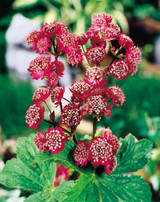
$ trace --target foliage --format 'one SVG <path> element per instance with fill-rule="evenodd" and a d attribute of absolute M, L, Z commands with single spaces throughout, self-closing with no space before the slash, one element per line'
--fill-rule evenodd
<path fill-rule="evenodd" d="M 12 135 L 16 135 L 23 134 L 26 125 L 24 117 L 29 104 L 30 104 L 30 98 L 32 95 L 33 90 L 31 86 L 26 82 L 18 81 L 14 81 L 13 79 L 6 75 L 0 75 L 0 95 L 1 99 L 0 104 L 0 115 L 1 113 L 0 120 L 0 124 L 2 128 L 2 132 L 4 133 L 5 137 L 9 138 Z M 30 132 L 32 131 L 27 131 Z"/>
<path fill-rule="evenodd" d="M 70 158 L 75 145 L 72 141 L 66 143 L 64 151 L 58 154 L 52 155 L 48 152 L 44 153 L 40 153 L 35 146 L 33 142 L 33 134 L 29 137 L 18 138 L 17 151 L 17 159 L 9 160 L 0 174 L 0 182 L 9 187 L 33 190 L 35 192 L 25 200 L 25 202 L 38 201 L 88 201 L 119 201 L 119 199 L 126 201 L 130 200 L 147 202 L 151 200 L 151 194 L 149 190 L 149 185 L 145 183 L 145 179 L 130 173 L 139 170 L 147 163 L 151 153 L 152 145 L 151 141 L 145 139 L 135 143 L 135 138 L 131 134 L 124 139 L 121 139 L 121 148 L 117 155 L 118 165 L 115 171 L 109 176 L 100 170 L 95 171 L 94 169 L 89 166 L 85 168 L 82 168 L 75 166 L 73 159 Z M 53 187 L 53 184 L 56 168 L 54 161 L 69 167 L 81 173 L 81 175 L 77 182 L 70 181 L 64 182 L 56 188 Z"/>

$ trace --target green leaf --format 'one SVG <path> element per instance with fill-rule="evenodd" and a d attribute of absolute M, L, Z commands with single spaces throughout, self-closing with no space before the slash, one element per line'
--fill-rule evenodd
<path fill-rule="evenodd" d="M 123 201 L 131 201 L 142 202 L 140 201 L 146 202 L 151 201 L 151 194 L 149 185 L 140 176 L 132 175 L 118 175 L 108 176 L 105 174 L 101 175 L 103 176 L 92 175 L 88 176 L 82 175 L 75 186 L 71 191 L 67 193 L 68 197 L 68 198 L 62 201 L 69 202 L 73 202 L 71 201 L 77 202 L 81 201 L 94 202 L 100 201 L 105 202 L 118 202 L 120 198 Z"/>
<path fill-rule="evenodd" d="M 117 166 L 115 170 L 111 173 L 124 173 L 135 172 L 138 170 L 143 168 L 149 161 L 150 155 L 151 157 L 151 152 L 153 145 L 153 144 L 150 140 L 144 139 L 141 140 L 135 143 L 135 137 L 131 134 L 121 140 L 121 144 L 122 144 L 117 156 Z"/>
<path fill-rule="evenodd" d="M 83 168 L 80 167 L 75 165 L 75 160 L 74 162 L 73 156 L 72 154 L 74 150 L 76 145 L 75 144 L 73 141 L 70 141 L 65 143 L 65 147 L 63 151 L 57 154 L 52 155 L 48 152 L 42 153 L 36 156 L 36 158 L 31 162 L 33 163 L 38 162 L 42 162 L 50 160 L 52 160 L 57 163 L 61 164 L 70 168 L 74 169 L 75 171 L 83 173 L 87 175 L 87 174 L 91 174 L 93 171 L 93 170 L 90 166 Z"/>
<path fill-rule="evenodd" d="M 33 164 L 32 162 L 40 152 L 38 151 L 33 142 L 34 133 L 29 138 L 25 137 L 21 138 L 18 139 L 17 143 L 17 159 L 13 159 L 7 162 L 4 168 L 0 174 L 0 183 L 9 187 L 14 188 L 19 188 L 33 190 L 39 192 L 32 195 L 27 199 L 25 201 L 31 202 L 34 201 L 44 201 L 44 202 L 57 200 L 56 198 L 60 199 L 59 198 L 63 199 L 66 197 L 65 193 L 70 190 L 74 186 L 74 182 L 70 181 L 65 184 L 58 186 L 63 188 L 63 191 L 60 192 L 59 188 L 54 188 L 54 179 L 56 171 L 56 164 L 52 161 L 47 161 L 35 163 Z"/>

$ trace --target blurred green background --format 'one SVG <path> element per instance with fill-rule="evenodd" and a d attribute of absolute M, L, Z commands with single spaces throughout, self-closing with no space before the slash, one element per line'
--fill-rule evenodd
<path fill-rule="evenodd" d="M 4 141 L 15 138 L 22 135 L 27 135 L 33 131 L 27 128 L 25 120 L 26 111 L 31 104 L 33 89 L 30 83 L 11 75 L 7 67 L 5 58 L 7 47 L 5 35 L 13 17 L 17 12 L 30 19 L 31 19 L 40 25 L 46 22 L 59 21 L 64 23 L 69 26 L 70 31 L 76 33 L 85 33 L 90 24 L 92 15 L 103 12 L 112 15 L 113 19 L 121 28 L 124 33 L 128 34 L 141 49 L 143 54 L 143 60 L 139 67 L 139 71 L 136 76 L 130 77 L 125 80 L 119 81 L 113 79 L 112 83 L 120 86 L 126 95 L 126 102 L 120 109 L 114 108 L 112 118 L 104 117 L 98 126 L 109 126 L 117 136 L 123 137 L 128 133 L 134 134 L 138 139 L 145 138 L 152 140 L 154 144 L 153 157 L 143 172 L 144 176 L 151 185 L 153 194 L 153 201 L 160 201 L 160 66 L 159 62 L 156 58 L 156 55 L 160 55 L 160 47 L 158 53 L 155 46 L 158 44 L 156 40 L 160 37 L 160 1 L 158 0 L 97 0 L 2 0 L 0 8 L 0 92 L 0 151 L 1 159 L 6 159 L 5 153 L 2 148 Z M 0 201 L 5 201 L 7 196 L 3 199 L 0 195 Z"/>

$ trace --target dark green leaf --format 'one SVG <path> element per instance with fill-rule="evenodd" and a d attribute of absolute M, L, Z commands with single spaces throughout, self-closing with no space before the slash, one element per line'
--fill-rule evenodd
<path fill-rule="evenodd" d="M 135 142 L 135 137 L 131 134 L 121 141 L 122 144 L 117 156 L 117 168 L 111 173 L 124 173 L 135 172 L 138 170 L 143 168 L 148 162 L 151 155 L 151 152 L 153 145 L 151 141 L 146 139 L 141 140 L 136 143 Z"/>
<path fill-rule="evenodd" d="M 66 202 L 73 202 L 71 201 L 77 202 L 81 201 L 94 202 L 102 201 L 103 202 L 118 202 L 120 198 L 123 201 L 131 201 L 142 202 L 140 201 L 146 202 L 151 201 L 151 194 L 149 185 L 140 176 L 132 175 L 117 175 L 107 176 L 105 173 L 103 176 L 99 176 L 93 175 L 88 176 L 82 175 L 75 186 L 74 189 L 67 193 L 68 197 L 68 198 L 63 201 Z"/>

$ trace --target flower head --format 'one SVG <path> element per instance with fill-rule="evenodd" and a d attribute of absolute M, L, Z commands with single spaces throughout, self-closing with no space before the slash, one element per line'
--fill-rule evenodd
<path fill-rule="evenodd" d="M 125 96 L 122 90 L 122 89 L 117 86 L 111 86 L 106 90 L 106 94 L 111 100 L 112 98 L 112 103 L 116 105 L 117 107 L 118 105 L 117 101 L 118 102 L 120 103 L 120 105 L 124 105 L 123 104 L 125 100 Z"/>
<path fill-rule="evenodd" d="M 76 40 L 78 43 L 78 45 L 83 45 L 87 43 L 88 39 L 87 35 L 83 33 L 81 34 L 77 34 L 76 36 Z"/>
<path fill-rule="evenodd" d="M 70 89 L 73 94 L 73 96 L 74 96 L 80 99 L 80 98 L 82 99 L 90 96 L 91 91 L 91 87 L 88 83 L 83 80 L 82 80 L 78 82 L 77 82 L 73 84 L 72 84 Z"/>
<path fill-rule="evenodd" d="M 31 77 L 32 75 L 34 80 L 35 78 L 36 80 L 42 78 L 40 79 L 44 79 L 44 76 L 50 72 L 50 70 L 54 67 L 51 64 L 51 57 L 39 56 L 41 57 L 38 57 L 32 60 L 30 63 L 28 71 L 32 72 L 31 73 Z"/>
<path fill-rule="evenodd" d="M 41 36 L 41 32 L 38 30 L 34 30 L 36 31 L 32 31 L 27 37 L 26 40 L 28 45 L 35 46 L 36 46 L 37 41 L 39 40 Z"/>
<path fill-rule="evenodd" d="M 108 107 L 108 103 L 107 98 L 106 98 L 101 95 L 97 95 L 95 96 L 91 96 L 91 98 L 89 102 L 89 107 L 88 105 L 89 112 L 90 114 L 95 115 L 102 116 L 107 108 Z"/>
<path fill-rule="evenodd" d="M 73 153 L 74 161 L 75 159 L 76 163 L 75 165 L 80 165 L 80 167 L 86 166 L 88 161 L 89 150 L 89 146 L 86 141 L 82 141 L 80 140 L 79 139 L 78 144 L 75 149 Z"/>
<path fill-rule="evenodd" d="M 59 77 L 57 73 L 55 72 L 57 71 L 52 71 L 52 72 L 48 74 L 48 84 L 51 86 L 56 87 L 56 85 L 57 85 L 59 81 Z"/>
<path fill-rule="evenodd" d="M 92 25 L 96 27 L 105 27 L 109 26 L 112 20 L 112 17 L 104 13 L 100 13 L 96 15 L 93 15 Z"/>
<path fill-rule="evenodd" d="M 60 27 L 58 27 L 56 22 L 55 21 L 53 22 L 49 23 L 51 24 L 45 23 L 46 24 L 41 27 L 41 31 L 45 36 L 49 38 L 54 38 L 52 37 L 56 36 L 57 32 L 58 34 L 59 28 Z"/>
<path fill-rule="evenodd" d="M 40 107 L 42 106 L 39 104 L 33 104 L 35 105 L 31 105 L 27 111 L 26 113 L 28 114 L 25 116 L 27 125 L 28 125 L 28 128 L 31 128 L 36 129 L 40 124 L 43 120 L 44 116 L 44 107 Z"/>
<path fill-rule="evenodd" d="M 64 75 L 65 67 L 63 62 L 59 61 L 55 60 L 57 61 L 55 61 L 52 63 L 53 67 L 55 67 L 57 74 L 61 77 Z"/>
<path fill-rule="evenodd" d="M 81 120 L 82 120 L 82 113 L 75 105 L 71 105 L 70 104 L 66 105 L 63 109 L 63 111 L 60 117 L 61 123 L 69 127 L 79 126 L 77 125 L 79 125 Z"/>
<path fill-rule="evenodd" d="M 85 74 L 86 78 L 87 76 L 86 82 L 92 85 L 93 86 L 100 86 L 105 85 L 107 84 L 105 76 L 106 76 L 106 74 L 104 70 L 100 67 L 95 67 L 97 66 L 88 68 Z"/>
<path fill-rule="evenodd" d="M 48 98 L 51 92 L 48 88 L 40 88 L 36 90 L 33 95 L 32 99 L 33 103 L 39 103 L 40 104 L 41 103 Z"/>
<path fill-rule="evenodd" d="M 46 138 L 45 147 L 48 148 L 48 151 L 51 151 L 51 154 L 59 153 L 59 152 L 64 150 L 65 142 L 67 141 L 67 137 L 66 135 L 61 128 L 57 127 L 56 126 L 54 130 L 50 128 L 49 127 L 46 133 L 45 132 Z"/>
<path fill-rule="evenodd" d="M 133 42 L 131 38 L 128 36 L 124 34 L 120 34 L 122 35 L 119 35 L 118 39 L 119 45 L 123 47 L 124 48 L 129 48 L 133 46 Z"/>
<path fill-rule="evenodd" d="M 89 149 L 89 159 L 93 165 L 98 165 L 96 166 L 103 165 L 110 165 L 113 160 L 114 156 L 118 150 L 119 150 L 120 146 L 119 142 L 116 136 L 115 136 L 107 129 L 103 131 L 103 132 L 99 137 L 93 138 Z"/>
<path fill-rule="evenodd" d="M 141 57 L 142 57 L 141 51 L 138 47 L 134 46 L 132 47 L 128 49 L 127 48 L 126 57 L 126 62 L 129 63 L 139 63 L 141 61 Z"/>
<path fill-rule="evenodd" d="M 79 46 L 71 46 L 67 49 L 66 54 L 66 55 L 68 63 L 72 65 L 72 66 L 76 66 L 76 67 L 80 64 L 78 63 L 82 63 L 83 59 L 84 59 L 82 55 L 82 51 Z"/>
<path fill-rule="evenodd" d="M 37 48 L 37 51 L 35 52 L 42 54 L 44 54 L 48 52 L 51 45 L 50 39 L 48 39 L 48 38 L 44 36 L 45 37 L 40 38 L 37 42 L 36 44 L 35 51 Z"/>
<path fill-rule="evenodd" d="M 93 63 L 98 63 L 100 62 L 105 58 L 106 54 L 105 48 L 101 47 L 92 47 L 86 50 L 88 51 L 85 53 L 87 60 Z"/>
<path fill-rule="evenodd" d="M 133 62 L 129 63 L 127 63 L 129 70 L 128 74 L 131 76 L 132 76 L 138 71 L 137 67 L 137 63 Z"/>
<path fill-rule="evenodd" d="M 119 80 L 122 79 L 126 79 L 128 75 L 128 67 L 126 63 L 121 60 L 115 62 L 110 66 L 109 67 L 109 72 L 111 75 Z"/>
<path fill-rule="evenodd" d="M 65 88 L 63 87 L 57 87 L 53 89 L 51 93 L 51 98 L 52 102 L 56 104 L 57 108 L 59 106 L 64 94 Z"/>
<path fill-rule="evenodd" d="M 115 156 L 113 156 L 113 158 L 109 161 L 107 165 L 104 166 L 104 170 L 107 175 L 109 175 L 114 169 L 115 171 L 115 169 L 117 165 L 117 161 Z"/>
<path fill-rule="evenodd" d="M 41 132 L 37 131 L 37 134 L 35 135 L 33 140 L 35 145 L 37 148 L 38 149 L 41 151 L 46 151 L 45 145 L 46 139 L 45 135 L 44 135 L 43 131 L 39 131 Z"/>

